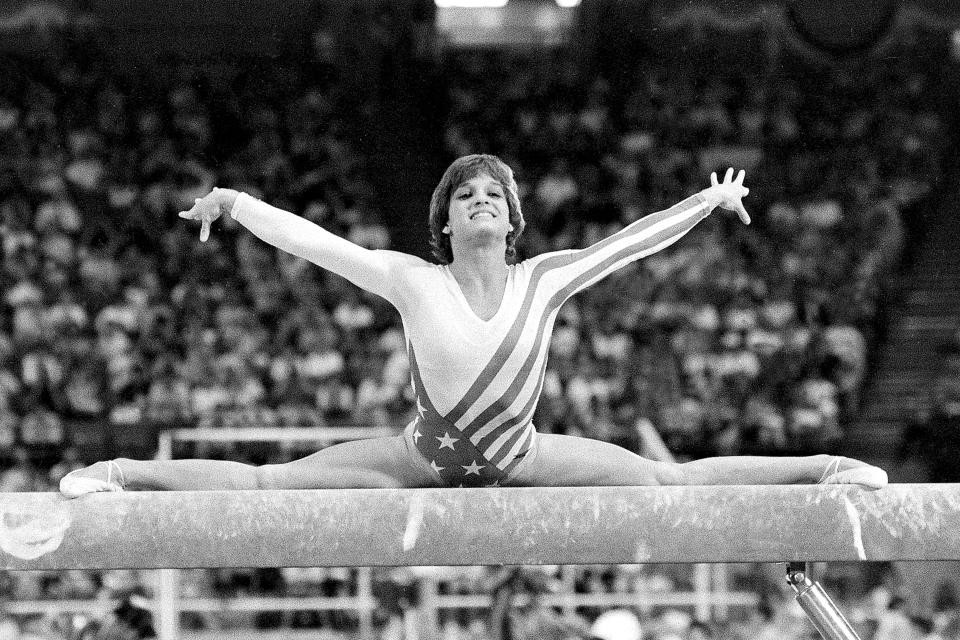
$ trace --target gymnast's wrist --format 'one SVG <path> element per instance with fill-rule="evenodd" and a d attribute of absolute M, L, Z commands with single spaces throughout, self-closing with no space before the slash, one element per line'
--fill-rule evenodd
<path fill-rule="evenodd" d="M 118 480 L 121 487 L 128 487 L 132 476 L 136 475 L 135 468 L 138 464 L 137 460 L 126 458 L 115 458 L 107 462 L 108 465 L 113 465 L 118 473 Z"/>
<path fill-rule="evenodd" d="M 221 216 L 228 216 L 235 217 L 234 208 L 239 194 L 236 190 L 225 188 L 215 187 L 213 190 L 218 207 L 219 212 Z"/>
<path fill-rule="evenodd" d="M 703 199 L 711 210 L 720 205 L 722 201 L 722 197 L 715 188 L 711 187 L 699 192 L 699 196 Z"/>

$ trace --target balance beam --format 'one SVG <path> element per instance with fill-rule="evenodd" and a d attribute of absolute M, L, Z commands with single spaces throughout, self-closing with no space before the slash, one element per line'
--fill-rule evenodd
<path fill-rule="evenodd" d="M 372 489 L 288 491 L 131 492 L 91 494 L 72 501 L 53 493 L 0 493 L 0 567 L 11 570 L 148 568 L 573 564 L 898 560 L 960 560 L 960 484 L 901 484 L 873 492 L 849 486 L 768 486 L 444 489 L 414 490 Z"/>

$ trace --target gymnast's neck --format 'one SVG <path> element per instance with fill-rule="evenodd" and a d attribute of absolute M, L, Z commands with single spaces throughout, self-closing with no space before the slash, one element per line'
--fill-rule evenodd
<path fill-rule="evenodd" d="M 450 270 L 460 285 L 483 290 L 496 289 L 503 286 L 509 270 L 505 258 L 506 246 L 504 242 L 494 243 L 472 244 L 454 247 L 454 259 L 449 265 Z"/>

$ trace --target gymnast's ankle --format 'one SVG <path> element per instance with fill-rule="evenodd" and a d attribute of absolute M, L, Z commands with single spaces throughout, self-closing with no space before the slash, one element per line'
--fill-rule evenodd
<path fill-rule="evenodd" d="M 61 493 L 68 498 L 75 498 L 88 493 L 101 492 L 117 492 L 125 490 L 126 481 L 123 470 L 116 460 L 112 460 L 96 462 L 92 465 L 68 473 L 60 480 L 59 487 Z"/>

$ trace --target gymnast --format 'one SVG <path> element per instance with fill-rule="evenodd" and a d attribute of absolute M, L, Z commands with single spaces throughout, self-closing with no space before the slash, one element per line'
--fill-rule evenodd
<path fill-rule="evenodd" d="M 884 470 L 854 459 L 827 455 L 795 457 L 729 456 L 675 463 L 649 460 L 611 443 L 585 438 L 536 432 L 532 419 L 544 379 L 551 331 L 559 309 L 566 300 L 619 268 L 673 244 L 718 207 L 736 212 L 744 224 L 751 222 L 741 200 L 750 192 L 743 184 L 745 171 L 728 170 L 722 182 L 712 173 L 711 186 L 664 211 L 652 213 L 586 249 L 551 252 L 515 263 L 515 245 L 525 226 L 512 170 L 495 155 L 468 155 L 455 160 L 444 173 L 429 202 L 429 225 L 432 251 L 440 265 L 395 251 L 366 249 L 333 234 L 307 220 L 231 189 L 215 188 L 179 217 L 201 223 L 200 240 L 207 241 L 213 221 L 227 214 L 265 242 L 340 275 L 391 303 L 399 312 L 404 328 L 417 414 L 401 435 L 340 443 L 290 463 L 257 465 L 215 460 L 108 460 L 72 472 L 61 479 L 60 491 L 71 498 L 94 491 L 296 489 L 379 487 L 446 487 L 846 483 L 877 489 L 888 483 Z"/>

